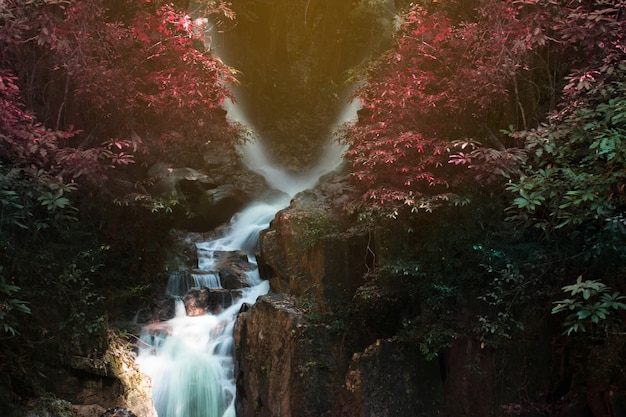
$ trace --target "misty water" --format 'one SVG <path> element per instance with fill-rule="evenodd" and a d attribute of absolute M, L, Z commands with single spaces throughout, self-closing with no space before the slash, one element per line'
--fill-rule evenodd
<path fill-rule="evenodd" d="M 242 297 L 217 315 L 209 314 L 196 317 L 187 317 L 182 299 L 189 286 L 183 278 L 183 274 L 172 274 L 169 279 L 167 293 L 176 299 L 176 314 L 174 318 L 161 325 L 144 329 L 137 361 L 142 371 L 151 377 L 153 386 L 153 400 L 159 417 L 234 417 L 236 392 L 233 356 L 234 351 L 233 330 L 237 314 L 244 303 L 253 304 L 259 296 L 269 292 L 269 283 L 259 278 L 258 269 L 247 272 L 248 288 L 244 288 Z M 297 192 L 314 187 L 322 176 L 338 168 L 342 162 L 343 147 L 330 138 L 317 164 L 305 172 L 294 174 L 280 167 L 266 153 L 261 140 L 249 141 L 240 148 L 241 157 L 247 168 L 262 175 L 270 188 L 280 191 L 270 199 L 255 201 L 235 216 L 223 236 L 210 241 L 196 243 L 198 251 L 198 266 L 193 285 L 213 289 L 221 288 L 213 254 L 217 251 L 231 251 L 242 250 L 247 253 L 249 262 L 255 264 L 254 252 L 258 250 L 259 232 L 267 227 L 276 213 L 288 205 L 291 199 Z M 359 104 L 352 102 L 338 118 L 337 125 L 355 119 Z M 232 105 L 228 114 L 235 122 L 246 123 L 243 118 Z"/>

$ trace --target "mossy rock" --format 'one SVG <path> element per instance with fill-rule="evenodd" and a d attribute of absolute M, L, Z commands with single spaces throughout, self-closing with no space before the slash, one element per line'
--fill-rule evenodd
<path fill-rule="evenodd" d="M 16 417 L 76 417 L 76 414 L 70 402 L 51 396 L 45 396 L 35 400 L 24 409 L 15 414 Z"/>

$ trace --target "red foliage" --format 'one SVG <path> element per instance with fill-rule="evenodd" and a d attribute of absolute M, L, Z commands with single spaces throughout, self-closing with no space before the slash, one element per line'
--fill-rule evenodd
<path fill-rule="evenodd" d="M 169 5 L 158 6 L 150 3 L 132 19 L 129 26 L 114 22 L 107 23 L 101 15 L 106 12 L 101 2 L 77 2 L 68 10 L 66 21 L 68 26 L 73 22 L 89 22 L 89 31 L 76 27 L 69 31 L 67 69 L 77 84 L 76 92 L 79 99 L 93 109 L 95 117 L 104 117 L 121 123 L 125 126 L 143 132 L 166 131 L 181 127 L 202 127 L 214 118 L 224 99 L 230 95 L 226 85 L 234 80 L 232 73 L 219 59 L 204 48 L 200 27 L 188 16 L 176 11 Z"/>
<path fill-rule="evenodd" d="M 162 152 L 172 142 L 162 141 L 162 137 L 173 138 L 172 131 L 182 132 L 179 141 L 199 137 L 206 125 L 222 125 L 227 129 L 220 106 L 229 93 L 225 85 L 234 81 L 233 72 L 204 47 L 201 25 L 164 2 L 149 0 L 139 3 L 129 0 L 120 0 L 118 7 L 129 14 L 116 18 L 105 0 L 85 1 L 45 0 L 36 2 L 17 0 L 0 6 L 0 68 L 10 68 L 12 72 L 2 72 L 3 88 L 3 106 L 0 118 L 3 125 L 2 157 L 20 165 L 30 165 L 59 171 L 69 178 L 85 177 L 94 185 L 102 185 L 106 180 L 106 171 L 112 167 L 130 163 L 133 159 L 127 150 L 132 144 L 133 150 L 152 154 Z M 230 17 L 222 2 L 217 2 L 216 11 Z M 56 130 L 48 130 L 35 122 L 35 114 L 39 120 Z"/>
<path fill-rule="evenodd" d="M 146 1 L 139 4 L 131 0 L 119 0 L 118 8 L 128 13 L 122 19 L 114 17 L 104 0 L 86 1 L 67 1 L 47 0 L 40 2 L 18 0 L 9 4 L 0 29 L 0 67 L 12 68 L 19 78 L 28 105 L 38 112 L 40 117 L 58 128 L 73 124 L 89 134 L 98 127 L 97 145 L 119 135 L 133 136 L 134 144 L 140 150 L 153 152 L 160 147 L 158 141 L 161 134 L 174 130 L 189 132 L 187 136 L 198 134 L 203 127 L 221 118 L 221 102 L 230 95 L 226 85 L 235 81 L 232 71 L 204 47 L 202 23 L 194 21 L 187 15 L 160 1 Z M 218 2 L 212 11 L 232 18 L 222 2 Z M 151 137 L 153 141 L 142 148 L 137 139 Z"/>
<path fill-rule="evenodd" d="M 36 123 L 35 118 L 24 110 L 24 106 L 21 102 L 20 91 L 16 84 L 17 78 L 9 70 L 1 70 L 0 75 L 0 157 L 6 161 L 9 161 L 18 166 L 55 171 L 59 170 L 58 162 L 56 157 L 59 147 L 59 142 L 72 136 L 71 132 L 54 131 L 46 129 L 41 125 Z"/>
<path fill-rule="evenodd" d="M 374 208 L 388 207 L 394 210 L 403 205 L 430 210 L 439 202 L 457 198 L 452 192 L 462 180 L 463 167 L 449 164 L 452 141 L 476 135 L 492 114 L 500 112 L 509 94 L 509 87 L 516 73 L 523 69 L 524 60 L 530 50 L 545 44 L 547 35 L 542 30 L 543 15 L 536 11 L 532 13 L 520 6 L 521 2 L 493 0 L 479 0 L 473 11 L 471 20 L 447 15 L 441 12 L 430 12 L 418 5 L 412 6 L 405 17 L 394 48 L 371 68 L 366 83 L 357 93 L 363 101 L 366 116 L 352 130 L 348 139 L 350 146 L 348 157 L 352 160 L 354 179 L 364 191 L 365 204 Z"/>
<path fill-rule="evenodd" d="M 125 165 L 133 161 L 132 156 L 124 151 L 130 144 L 126 141 L 111 141 L 101 146 L 85 149 L 78 149 L 67 146 L 67 141 L 78 133 L 70 129 L 65 131 L 48 129 L 38 123 L 33 115 L 27 112 L 21 100 L 20 90 L 16 84 L 17 78 L 7 70 L 1 70 L 0 75 L 0 161 L 10 162 L 12 166 L 25 170 L 35 176 L 45 175 L 51 178 L 56 176 L 59 183 L 72 182 L 81 176 L 90 183 L 102 184 L 106 179 L 106 169 L 121 165 Z"/>

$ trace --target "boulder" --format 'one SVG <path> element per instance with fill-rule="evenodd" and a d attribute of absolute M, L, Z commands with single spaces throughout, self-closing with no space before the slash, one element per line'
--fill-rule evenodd
<path fill-rule="evenodd" d="M 234 214 L 238 212 L 249 199 L 245 192 L 231 185 L 220 184 L 203 172 L 187 167 L 177 168 L 161 163 L 149 168 L 148 175 L 157 179 L 150 191 L 152 195 L 176 200 L 179 204 L 174 206 L 173 214 L 175 224 L 178 228 L 198 232 L 208 231 L 222 224 L 227 223 Z"/>
<path fill-rule="evenodd" d="M 303 352 L 308 341 L 303 332 L 305 326 L 303 312 L 296 307 L 296 300 L 286 294 L 260 296 L 257 302 L 246 311 L 240 312 L 235 326 L 236 366 L 235 373 L 237 380 L 237 416 L 280 417 L 295 417 L 320 416 L 329 405 L 316 406 L 316 402 L 326 402 L 331 399 L 326 394 L 308 388 L 304 382 L 308 380 L 305 374 L 310 370 L 305 362 L 311 358 Z"/>
<path fill-rule="evenodd" d="M 225 289 L 239 289 L 250 286 L 247 273 L 255 269 L 257 267 L 248 260 L 247 252 L 239 250 L 240 251 L 218 251 L 214 253 L 216 259 L 215 266 L 220 276 L 221 286 Z"/>
<path fill-rule="evenodd" d="M 149 323 L 157 321 L 160 322 L 169 320 L 175 317 L 175 300 L 171 297 L 166 297 L 157 301 L 152 307 L 141 309 L 137 314 L 135 320 L 136 324 L 141 325 L 145 325 Z"/>
<path fill-rule="evenodd" d="M 240 269 L 245 271 L 249 271 L 254 270 L 256 266 L 248 260 L 248 256 L 246 252 L 242 250 L 237 250 L 235 251 L 215 251 L 214 255 L 216 259 L 216 264 L 217 268 L 224 266 L 238 267 Z"/>
<path fill-rule="evenodd" d="M 135 355 L 130 346 L 111 332 L 109 332 L 108 347 L 105 355 L 105 359 L 110 370 L 110 376 L 115 378 L 119 383 L 118 397 L 113 407 L 122 407 L 133 413 L 138 417 L 158 417 L 152 401 L 152 383 L 150 378 L 141 372 L 135 361 Z"/>
<path fill-rule="evenodd" d="M 268 190 L 268 188 L 264 178 L 257 173 L 250 171 L 242 162 L 241 154 L 236 150 L 229 147 L 224 147 L 214 143 L 207 147 L 207 151 L 202 155 L 205 163 L 204 169 L 216 184 L 230 184 L 234 187 L 242 191 L 249 196 L 255 197 Z"/>
<path fill-rule="evenodd" d="M 209 305 L 209 289 L 205 287 L 200 288 L 196 287 L 197 288 L 191 288 L 183 297 L 183 301 L 185 308 L 187 316 L 193 317 L 205 315 L 207 314 Z"/>
<path fill-rule="evenodd" d="M 218 185 L 206 174 L 192 168 L 175 168 L 168 164 L 164 163 L 157 163 L 148 169 L 147 176 L 156 178 L 157 180 L 151 189 L 151 192 L 158 195 L 169 195 L 174 196 L 178 195 L 186 190 L 190 190 L 196 188 L 200 190 L 213 188 Z"/>
<path fill-rule="evenodd" d="M 259 259 L 264 275 L 272 274 L 270 284 L 273 292 L 285 292 L 298 296 L 306 294 L 313 297 L 320 306 L 350 300 L 356 290 L 363 282 L 363 276 L 373 265 L 375 249 L 370 231 L 354 228 L 344 230 L 342 219 L 316 191 L 306 191 L 296 196 L 289 207 L 277 213 L 269 228 L 260 234 L 261 248 Z"/>
<path fill-rule="evenodd" d="M 65 400 L 59 399 L 52 396 L 45 396 L 29 402 L 26 407 L 16 412 L 14 417 L 77 417 L 71 403 Z"/>
<path fill-rule="evenodd" d="M 134 413 L 127 409 L 121 407 L 117 407 L 105 411 L 100 417 L 139 417 L 134 414 Z"/>
<path fill-rule="evenodd" d="M 209 293 L 208 310 L 210 313 L 215 315 L 221 313 L 225 309 L 231 306 L 234 302 L 236 300 L 242 297 L 242 292 L 237 290 L 219 289 L 211 289 Z"/>
<path fill-rule="evenodd" d="M 32 401 L 20 410 L 15 413 L 15 417 L 100 417 L 108 409 L 123 408 L 137 417 L 158 417 L 152 402 L 152 391 L 150 378 L 142 373 L 135 362 L 135 355 L 129 344 L 110 331 L 107 340 L 106 350 L 98 353 L 94 352 L 89 356 L 74 355 L 68 360 L 64 369 L 55 371 L 49 375 L 50 385 L 46 388 L 52 394 Z"/>
<path fill-rule="evenodd" d="M 214 314 L 218 314 L 224 309 L 232 305 L 234 300 L 242 297 L 241 291 L 225 289 L 210 289 L 206 287 L 200 288 L 193 288 L 188 291 L 183 298 L 187 316 L 194 317 L 204 315 L 208 313 Z"/>
<path fill-rule="evenodd" d="M 177 269 L 184 270 L 191 269 L 197 266 L 198 262 L 198 254 L 195 242 L 205 239 L 204 235 L 176 230 L 171 230 L 168 236 L 168 250 L 165 255 L 164 266 L 169 270 L 173 270 Z"/>
<path fill-rule="evenodd" d="M 236 268 L 228 267 L 221 267 L 219 271 L 221 286 L 226 289 L 240 289 L 244 287 L 248 287 L 249 285 L 247 281 L 245 272 L 242 271 Z"/>

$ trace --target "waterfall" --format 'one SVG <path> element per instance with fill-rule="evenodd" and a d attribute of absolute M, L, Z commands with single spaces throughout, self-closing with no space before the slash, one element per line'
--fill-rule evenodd
<path fill-rule="evenodd" d="M 342 161 L 343 148 L 335 141 L 330 141 L 318 164 L 303 173 L 296 174 L 288 172 L 272 162 L 259 140 L 252 140 L 240 148 L 242 159 L 249 169 L 263 175 L 268 185 L 284 193 L 269 200 L 253 202 L 233 218 L 227 231 L 217 239 L 196 244 L 198 251 L 198 267 L 190 274 L 171 274 L 167 287 L 167 295 L 176 298 L 176 316 L 167 322 L 155 327 L 144 329 L 137 362 L 142 370 L 153 379 L 153 400 L 159 417 L 234 417 L 236 388 L 233 372 L 233 329 L 236 317 L 243 303 L 254 304 L 257 298 L 269 291 L 269 283 L 260 279 L 257 269 L 247 272 L 247 277 L 250 287 L 242 289 L 242 296 L 217 315 L 209 314 L 188 318 L 181 298 L 190 287 L 199 286 L 213 289 L 220 288 L 219 277 L 215 270 L 215 252 L 243 250 L 248 253 L 248 262 L 255 264 L 253 254 L 258 245 L 259 232 L 267 227 L 277 211 L 287 206 L 291 198 L 298 192 L 315 186 L 321 176 L 338 168 Z M 357 103 L 351 103 L 337 120 L 337 124 L 356 119 Z M 227 107 L 228 116 L 237 122 L 246 123 L 243 117 L 233 105 Z"/>

